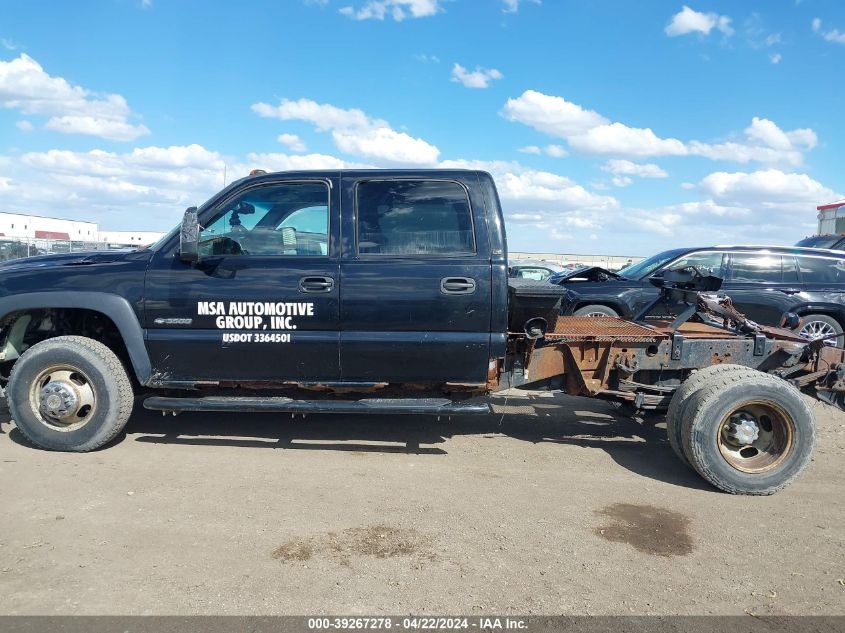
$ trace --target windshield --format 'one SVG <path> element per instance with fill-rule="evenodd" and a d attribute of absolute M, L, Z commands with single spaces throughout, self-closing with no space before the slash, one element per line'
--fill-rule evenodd
<path fill-rule="evenodd" d="M 689 251 L 689 249 L 675 249 L 673 250 L 665 251 L 648 258 L 638 263 L 622 269 L 617 274 L 629 279 L 639 280 L 644 278 L 668 262 L 681 255 Z"/>
<path fill-rule="evenodd" d="M 837 244 L 842 237 L 838 235 L 820 235 L 818 236 L 814 236 L 808 237 L 798 242 L 795 246 L 802 247 L 831 248 Z"/>

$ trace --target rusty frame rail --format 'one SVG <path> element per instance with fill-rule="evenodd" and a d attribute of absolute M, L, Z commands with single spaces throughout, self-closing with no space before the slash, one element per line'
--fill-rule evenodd
<path fill-rule="evenodd" d="M 739 364 L 777 375 L 817 397 L 836 404 L 845 404 L 845 351 L 825 345 L 821 341 L 809 342 L 792 331 L 759 326 L 755 331 L 743 333 L 724 325 L 692 321 L 680 324 L 666 320 L 633 322 L 614 317 L 574 317 L 560 317 L 542 340 L 533 340 L 522 334 L 511 334 L 509 341 L 509 354 L 499 376 L 498 388 L 537 386 L 559 388 L 572 395 L 607 398 L 629 402 L 643 409 L 666 407 L 674 391 L 693 370 L 721 363 Z"/>

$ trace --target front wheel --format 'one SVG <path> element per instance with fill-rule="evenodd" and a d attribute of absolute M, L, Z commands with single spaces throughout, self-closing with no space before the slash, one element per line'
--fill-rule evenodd
<path fill-rule="evenodd" d="M 16 426 L 33 444 L 49 450 L 83 452 L 99 448 L 114 438 L 126 424 L 133 408 L 134 396 L 131 383 L 120 360 L 108 347 L 94 340 L 79 336 L 62 336 L 40 342 L 28 349 L 15 364 L 10 375 L 7 391 L 8 404 Z"/>
<path fill-rule="evenodd" d="M 686 408 L 682 423 L 683 449 L 690 463 L 700 475 L 717 488 L 733 494 L 770 495 L 783 488 L 801 474 L 811 460 L 815 442 L 815 419 L 799 390 L 780 378 L 759 372 L 753 375 L 730 372 L 725 374 L 711 376 L 692 396 Z"/>
<path fill-rule="evenodd" d="M 574 316 L 584 316 L 597 317 L 604 316 L 617 317 L 620 315 L 615 310 L 607 306 L 597 304 L 593 305 L 586 305 L 572 312 Z"/>

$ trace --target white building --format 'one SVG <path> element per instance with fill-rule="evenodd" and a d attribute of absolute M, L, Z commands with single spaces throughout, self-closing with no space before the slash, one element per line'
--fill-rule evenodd
<path fill-rule="evenodd" d="M 24 214 L 0 212 L 0 238 L 10 238 L 26 241 L 38 240 L 83 242 L 90 243 L 98 242 L 116 245 L 141 246 L 154 243 L 165 233 L 150 231 L 101 231 L 97 223 Z"/>
<path fill-rule="evenodd" d="M 98 225 L 93 222 L 70 220 L 23 214 L 0 212 L 0 236 L 7 238 L 57 240 L 68 240 L 92 242 L 97 241 Z"/>

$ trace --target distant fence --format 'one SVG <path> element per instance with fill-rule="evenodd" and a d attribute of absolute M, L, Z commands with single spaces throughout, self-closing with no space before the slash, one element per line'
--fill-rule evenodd
<path fill-rule="evenodd" d="M 25 238 L 0 238 L 0 261 L 5 261 L 39 255 L 80 252 L 115 250 L 128 247 L 130 245 L 99 242 L 64 240 L 31 239 Z"/>
<path fill-rule="evenodd" d="M 591 255 L 560 253 L 539 253 L 517 252 L 509 252 L 508 256 L 511 261 L 523 259 L 536 260 L 543 260 L 560 264 L 565 265 L 575 264 L 587 266 L 597 266 L 611 270 L 618 270 L 626 266 L 642 261 L 645 257 L 637 256 L 609 255 Z"/>

